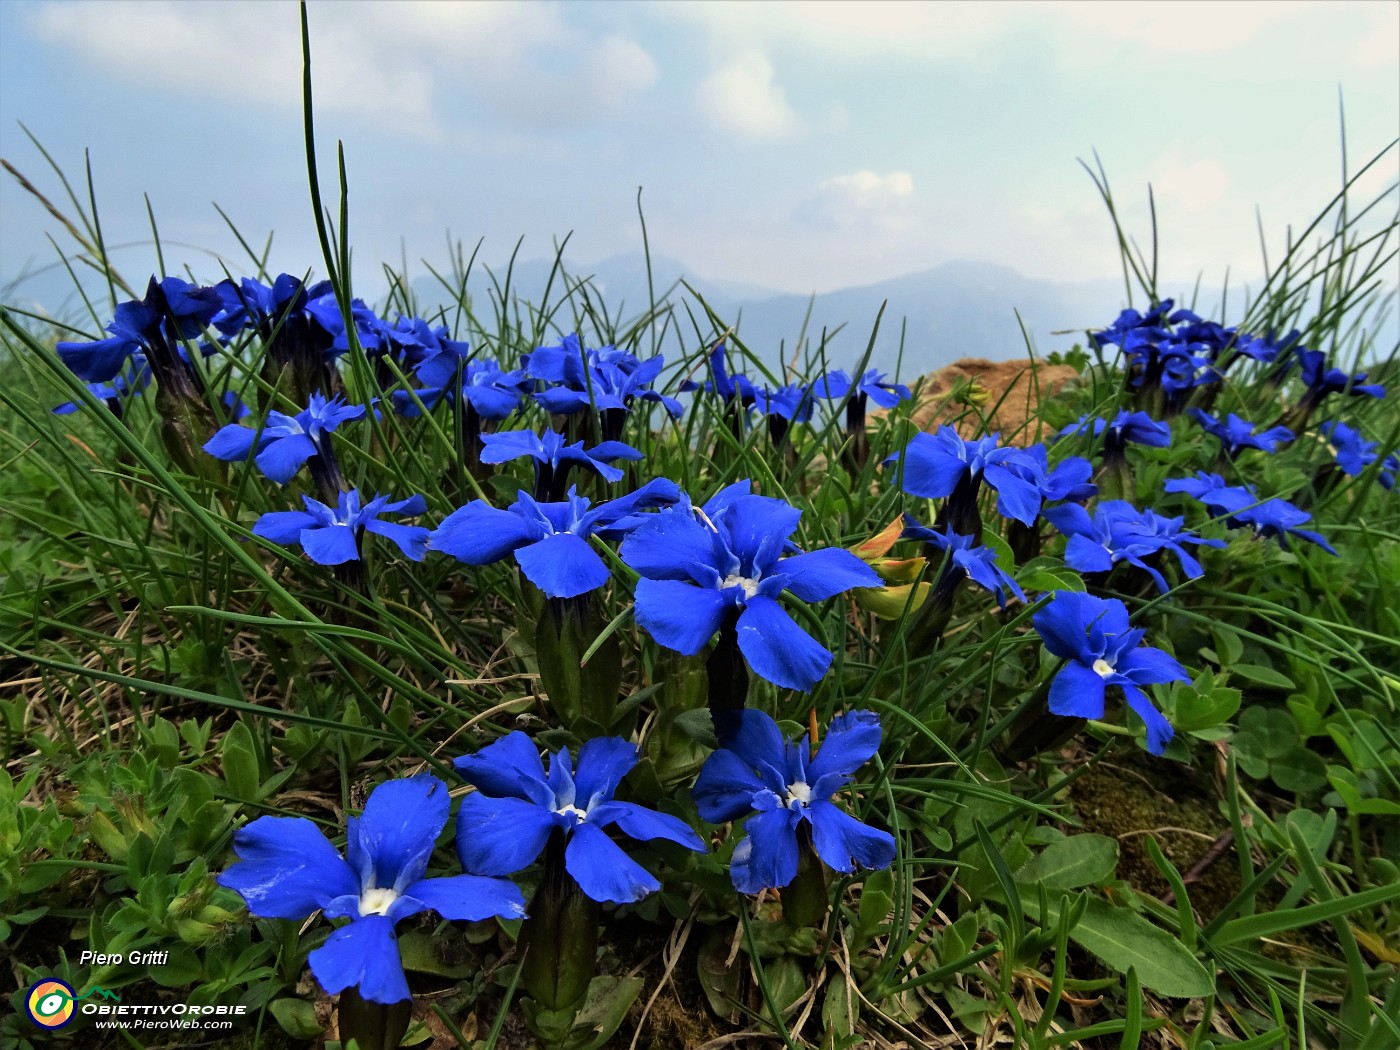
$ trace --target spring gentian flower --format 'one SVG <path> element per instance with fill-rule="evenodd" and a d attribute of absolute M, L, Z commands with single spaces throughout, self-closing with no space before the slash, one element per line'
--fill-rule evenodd
<path fill-rule="evenodd" d="M 681 495 L 673 482 L 659 477 L 631 493 L 590 508 L 590 501 L 570 489 L 566 500 L 559 502 L 539 502 L 521 490 L 517 502 L 504 511 L 477 500 L 451 513 L 432 535 L 431 547 L 470 565 L 489 565 L 513 554 L 525 576 L 550 598 L 574 598 L 604 585 L 611 576 L 609 569 L 587 540 L 592 535 L 612 536 L 635 525 L 637 511 L 675 503 Z"/>
<path fill-rule="evenodd" d="M 131 356 L 133 367 L 124 374 L 118 374 L 109 382 L 87 383 L 88 389 L 97 398 L 105 402 L 108 409 L 118 418 L 122 418 L 126 402 L 132 397 L 144 391 L 151 381 L 151 371 L 142 354 L 136 353 Z M 67 415 L 77 412 L 83 405 L 73 400 L 59 405 L 52 409 L 53 415 Z"/>
<path fill-rule="evenodd" d="M 388 513 L 416 515 L 426 511 L 426 503 L 421 494 L 393 503 L 388 495 L 381 495 L 362 505 L 360 492 L 356 489 L 341 492 L 335 509 L 304 495 L 305 511 L 268 512 L 253 525 L 253 534 L 283 545 L 300 545 L 313 562 L 329 566 L 360 559 L 359 540 L 362 530 L 378 534 L 395 543 L 410 560 L 421 561 L 427 548 L 429 529 L 419 526 L 409 526 L 380 520 L 379 515 Z"/>
<path fill-rule="evenodd" d="M 855 392 L 851 394 L 851 400 L 860 404 L 862 417 L 868 399 L 885 409 L 893 408 L 902 401 L 910 399 L 913 395 L 907 385 L 888 382 L 883 372 L 873 369 L 867 371 L 853 384 L 851 377 L 843 370 L 834 370 L 828 373 L 815 385 L 818 395 L 828 399 L 837 400 L 846 397 L 854 384 Z"/>
<path fill-rule="evenodd" d="M 806 822 L 816 854 L 835 871 L 850 872 L 858 865 L 875 870 L 890 866 L 897 850 L 893 836 L 858 821 L 829 800 L 853 780 L 855 771 L 877 752 L 882 734 L 878 717 L 870 711 L 849 712 L 835 718 L 814 757 L 808 738 L 786 741 L 772 718 L 758 710 L 746 709 L 737 713 L 735 732 L 706 761 L 691 792 L 701 816 L 712 823 L 731 821 L 752 813 L 731 861 L 731 878 L 736 889 L 747 894 L 788 886 L 797 875 L 799 863 L 798 828 Z"/>
<path fill-rule="evenodd" d="M 524 898 L 511 880 L 470 874 L 424 879 L 434 844 L 449 816 L 448 786 L 429 774 L 381 783 L 369 796 L 361 816 L 347 819 L 347 858 L 343 858 L 312 821 L 302 817 L 258 817 L 235 834 L 234 848 L 240 860 L 216 877 L 219 884 L 240 894 L 255 917 L 304 920 L 320 909 L 331 919 L 351 919 L 308 957 L 309 966 L 325 990 L 333 995 L 355 986 L 365 1000 L 387 1004 L 411 998 L 400 956 L 394 927 L 404 919 L 430 910 L 452 920 L 479 921 L 494 917 L 513 919 L 524 916 Z"/>
<path fill-rule="evenodd" d="M 1055 675 L 1049 693 L 1049 710 L 1055 714 L 1099 720 L 1104 715 L 1106 686 L 1119 685 L 1130 706 L 1146 723 L 1148 750 L 1161 755 L 1174 730 L 1141 689 L 1143 685 L 1190 680 L 1182 666 L 1165 651 L 1140 645 L 1146 631 L 1130 628 L 1127 608 L 1117 599 L 1101 599 L 1084 593 L 1060 591 L 1031 619 L 1047 650 L 1070 662 Z"/>
<path fill-rule="evenodd" d="M 1219 515 L 1230 513 L 1258 502 L 1258 496 L 1249 487 L 1229 486 L 1219 474 L 1198 471 L 1193 478 L 1168 479 L 1163 486 L 1166 493 L 1181 493 L 1191 496 Z"/>
<path fill-rule="evenodd" d="M 1311 515 L 1285 500 L 1273 498 L 1232 513 L 1228 523 L 1235 527 L 1250 527 L 1260 536 L 1277 538 L 1281 546 L 1287 549 L 1287 537 L 1291 536 L 1301 538 L 1317 545 L 1333 555 L 1338 553 L 1320 533 L 1298 527 L 1311 520 Z"/>
<path fill-rule="evenodd" d="M 757 389 L 743 374 L 729 374 L 726 363 L 726 353 L 724 343 L 720 341 L 712 350 L 709 356 L 709 360 L 712 379 L 700 384 L 690 380 L 684 381 L 679 388 L 681 392 L 688 392 L 700 389 L 714 393 L 725 403 L 733 401 L 745 407 L 752 405 Z"/>
<path fill-rule="evenodd" d="M 1058 431 L 1059 438 L 1089 432 L 1096 438 L 1107 433 L 1106 442 L 1111 441 L 1120 447 L 1127 443 L 1134 443 L 1154 447 L 1169 447 L 1171 432 L 1168 424 L 1155 420 L 1145 412 L 1124 410 L 1119 412 L 1111 422 L 1101 418 L 1085 415 Z"/>
<path fill-rule="evenodd" d="M 1000 608 L 1005 609 L 1008 593 L 1025 602 L 1025 594 L 1017 582 L 999 566 L 995 549 L 979 544 L 974 537 L 957 534 L 949 527 L 942 531 L 919 525 L 913 518 L 905 515 L 906 526 L 900 536 L 905 539 L 918 539 L 949 555 L 951 565 L 955 571 L 960 571 L 975 583 L 993 592 Z"/>
<path fill-rule="evenodd" d="M 1332 421 L 1323 424 L 1320 429 L 1335 451 L 1336 461 L 1345 473 L 1352 476 L 1360 475 L 1368 466 L 1377 460 L 1379 443 L 1365 440 L 1361 432 L 1339 421 Z"/>
<path fill-rule="evenodd" d="M 815 404 L 813 386 L 806 384 L 786 384 L 774 390 L 764 388 L 755 392 L 753 405 L 761 414 L 777 417 L 789 423 L 803 423 L 811 420 Z"/>
<path fill-rule="evenodd" d="M 260 431 L 240 424 L 230 424 L 220 429 L 203 447 L 206 452 L 218 459 L 227 461 L 244 460 L 256 452 L 254 461 L 265 476 L 279 484 L 286 485 L 312 456 L 327 454 L 330 448 L 328 435 L 342 423 L 364 417 L 365 406 L 346 404 L 340 396 L 329 399 L 317 391 L 311 395 L 307 408 L 292 416 L 273 410 L 268 411 L 266 424 Z"/>
<path fill-rule="evenodd" d="M 564 866 L 586 896 L 597 902 L 631 903 L 660 888 L 658 880 L 632 859 L 603 830 L 613 824 L 631 838 L 643 841 L 662 839 L 702 853 L 706 847 L 694 830 L 678 818 L 613 798 L 620 782 L 639 760 L 636 746 L 620 738 L 594 738 L 581 746 L 575 773 L 568 749 L 551 754 L 548 773 L 533 742 L 517 730 L 472 755 L 456 758 L 454 765 L 462 777 L 478 789 L 463 798 L 458 815 L 457 846 L 464 868 L 489 875 L 508 875 L 523 869 L 537 858 L 556 829 L 566 838 Z"/>
<path fill-rule="evenodd" d="M 503 371 L 495 360 L 480 358 L 465 361 L 450 352 L 440 352 L 421 363 L 413 375 L 417 385 L 412 394 L 406 390 L 396 390 L 390 395 L 395 407 L 400 414 L 410 418 L 416 417 L 421 413 L 413 395 L 430 411 L 443 399 L 456 403 L 460 398 L 483 420 L 504 420 L 517 409 L 524 395 L 525 375 L 521 370 Z"/>
<path fill-rule="evenodd" d="M 1146 571 L 1163 594 L 1170 589 L 1158 568 L 1146 561 L 1164 550 L 1174 553 L 1186 578 L 1195 579 L 1204 574 L 1201 565 L 1181 544 L 1186 543 L 1223 547 L 1223 541 L 1202 538 L 1182 528 L 1183 517 L 1166 518 L 1149 509 L 1139 511 L 1126 501 L 1110 500 L 1097 505 L 1092 515 L 1080 504 L 1067 504 L 1047 509 L 1043 514 L 1060 532 L 1070 537 L 1065 554 L 1066 564 L 1080 572 L 1106 572 L 1122 561 Z"/>
<path fill-rule="evenodd" d="M 535 498 L 542 501 L 556 501 L 563 498 L 563 485 L 570 467 L 576 466 L 594 473 L 611 483 L 621 479 L 625 472 L 609 464 L 615 460 L 639 461 L 644 455 L 635 448 L 618 441 L 603 442 L 591 449 L 585 450 L 582 440 L 569 445 L 561 434 L 551 429 L 540 435 L 528 430 L 501 432 L 483 435 L 481 439 L 485 447 L 480 458 L 482 463 L 499 464 L 524 456 L 532 457 L 536 462 L 536 485 Z"/>
<path fill-rule="evenodd" d="M 658 515 L 629 534 L 619 550 L 624 561 L 642 575 L 636 586 L 635 620 L 660 644 L 688 656 L 699 652 L 730 616 L 736 616 L 737 646 L 755 673 L 782 687 L 810 691 L 830 667 L 833 655 L 796 624 L 777 599 L 785 591 L 808 603 L 822 600 L 853 587 L 881 587 L 882 581 L 872 569 L 849 551 L 833 547 L 782 558 L 802 513 L 781 500 L 749 494 L 749 481 L 730 485 L 696 512 L 685 506 Z"/>
<path fill-rule="evenodd" d="M 664 366 L 664 358 L 659 355 L 642 362 L 633 355 L 610 346 L 599 349 L 583 348 L 576 333 L 565 337 L 558 346 L 538 348 L 525 357 L 527 375 L 558 385 L 535 394 L 535 399 L 551 413 L 569 414 L 594 405 L 600 413 L 616 413 L 626 416 L 634 399 L 660 402 L 673 417 L 681 415 L 682 407 L 675 399 L 650 389 Z"/>
<path fill-rule="evenodd" d="M 283 272 L 270 287 L 252 278 L 243 278 L 236 284 L 230 279 L 213 286 L 223 306 L 211 325 L 228 338 L 247 328 L 255 330 L 266 340 L 281 340 L 288 343 L 306 341 L 328 347 L 332 335 L 306 310 L 310 300 L 333 294 L 331 283 L 325 280 L 307 288 L 300 278 Z M 315 325 L 313 330 L 303 330 L 306 325 Z"/>
<path fill-rule="evenodd" d="M 113 321 L 106 327 L 112 338 L 90 342 L 58 342 L 55 348 L 60 358 L 78 376 L 88 382 L 108 382 L 115 378 L 133 355 L 144 354 L 159 372 L 178 365 L 180 356 L 174 345 L 176 340 L 192 338 L 200 333 L 223 306 L 214 289 L 198 287 L 175 277 L 167 277 L 158 281 L 152 276 L 144 300 L 132 300 L 116 306 Z"/>
<path fill-rule="evenodd" d="M 1300 367 L 1302 380 L 1308 389 L 1304 395 L 1303 403 L 1314 406 L 1329 394 L 1346 392 L 1353 396 L 1383 397 L 1386 391 L 1382 384 L 1366 383 L 1369 374 L 1363 372 L 1350 375 L 1339 369 L 1329 367 L 1324 351 L 1299 349 L 1295 356 Z"/>
<path fill-rule="evenodd" d="M 1378 480 L 1382 487 L 1388 490 L 1393 491 L 1400 480 L 1400 454 L 1392 453 L 1386 457 L 1381 466 L 1378 476 Z"/>
<path fill-rule="evenodd" d="M 949 498 L 961 485 L 970 490 L 970 500 L 975 503 L 977 486 L 982 479 L 998 493 L 998 510 L 1007 517 L 1031 526 L 1040 510 L 1044 471 L 1042 463 L 1024 449 L 998 448 L 998 435 L 972 440 L 963 440 L 951 426 L 943 425 L 935 434 L 921 433 L 914 436 L 901 457 L 897 454 L 893 459 L 902 459 L 903 490 L 909 494 L 926 498 Z"/>
<path fill-rule="evenodd" d="M 1256 435 L 1253 424 L 1230 412 L 1224 421 L 1199 408 L 1192 408 L 1189 414 L 1197 420 L 1205 431 L 1220 440 L 1223 454 L 1232 458 L 1248 447 L 1271 453 L 1275 452 L 1280 444 L 1291 442 L 1295 435 L 1286 426 L 1275 426 Z"/>

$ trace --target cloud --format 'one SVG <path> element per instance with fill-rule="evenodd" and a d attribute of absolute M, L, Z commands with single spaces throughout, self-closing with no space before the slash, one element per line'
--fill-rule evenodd
<path fill-rule="evenodd" d="M 463 113 L 503 123 L 515 134 L 603 117 L 658 81 L 657 63 L 636 41 L 622 35 L 589 33 L 566 22 L 561 4 L 453 3 L 403 2 L 310 5 L 314 82 L 318 110 L 355 115 L 385 129 L 425 137 L 444 136 Z M 199 93 L 246 104 L 270 104 L 294 110 L 301 105 L 301 53 L 295 8 L 288 4 L 108 0 L 102 4 L 54 2 L 34 8 L 29 27 L 44 42 L 76 52 L 80 62 L 135 83 Z"/>
<path fill-rule="evenodd" d="M 862 227 L 891 231 L 904 228 L 907 224 L 914 187 L 912 175 L 906 171 L 893 171 L 883 176 L 871 170 L 862 170 L 833 177 L 819 183 L 815 194 L 796 208 L 795 216 L 799 222 L 816 227 Z"/>
<path fill-rule="evenodd" d="M 716 69 L 697 86 L 695 96 L 696 106 L 702 117 L 716 129 L 752 139 L 787 138 L 803 131 L 803 123 L 788 103 L 783 88 L 775 82 L 773 68 L 763 52 L 752 50 L 735 56 L 732 60 Z"/>
<path fill-rule="evenodd" d="M 1215 157 L 1205 157 L 1189 162 L 1184 160 L 1179 150 L 1173 149 L 1149 166 L 1148 173 L 1158 205 L 1173 205 L 1186 212 L 1193 213 L 1205 211 L 1224 199 L 1230 186 L 1230 177 L 1224 165 Z"/>

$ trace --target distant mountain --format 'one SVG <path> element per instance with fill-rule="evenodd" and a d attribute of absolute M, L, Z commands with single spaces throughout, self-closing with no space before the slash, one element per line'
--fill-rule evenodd
<path fill-rule="evenodd" d="M 1027 353 L 1017 311 L 1039 353 L 1071 345 L 1073 337 L 1051 335 L 1053 331 L 1104 325 L 1117 314 L 1122 285 L 1112 280 L 1077 283 L 1039 281 L 994 264 L 963 261 L 869 285 L 809 296 L 698 276 L 674 259 L 652 258 L 652 279 L 657 300 L 667 299 L 676 309 L 688 349 L 696 344 L 695 332 L 681 305 L 687 301 L 705 336 L 711 336 L 702 307 L 680 283 L 683 277 L 748 348 L 773 366 L 790 359 L 807 318 L 802 352 L 816 356 L 826 331 L 825 356 L 831 366 L 853 367 L 865 350 L 882 303 L 888 302 L 871 359 L 873 366 L 892 373 L 900 359 L 901 327 L 905 339 L 901 374 L 918 375 L 963 357 L 1014 358 Z M 586 265 L 567 264 L 573 279 L 588 278 L 589 293 L 604 304 L 610 317 L 628 320 L 645 312 L 649 303 L 645 258 L 629 253 Z M 536 260 L 516 264 L 511 276 L 511 298 L 534 301 L 542 294 L 552 263 Z M 411 285 L 419 310 L 428 313 L 446 300 L 441 284 L 431 277 L 415 279 Z M 485 271 L 473 274 L 467 290 L 479 315 L 496 292 Z M 563 291 L 557 278 L 550 297 L 557 298 Z M 504 271 L 495 271 L 496 281 L 504 284 Z"/>

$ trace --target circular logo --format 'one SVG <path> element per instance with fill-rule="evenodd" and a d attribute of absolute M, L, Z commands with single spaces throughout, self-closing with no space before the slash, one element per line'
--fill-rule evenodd
<path fill-rule="evenodd" d="M 50 978 L 34 984 L 29 990 L 26 1002 L 27 1011 L 31 1019 L 39 1026 L 52 1029 L 60 1028 L 72 1021 L 75 1011 L 75 993 L 71 986 L 61 980 Z"/>

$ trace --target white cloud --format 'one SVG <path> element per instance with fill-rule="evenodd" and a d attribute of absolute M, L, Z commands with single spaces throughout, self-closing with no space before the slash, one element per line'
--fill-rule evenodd
<path fill-rule="evenodd" d="M 754 139 L 791 137 L 803 129 L 802 122 L 787 101 L 783 88 L 775 82 L 774 71 L 767 57 L 761 51 L 751 50 L 738 55 L 711 73 L 696 87 L 695 102 L 701 116 L 715 128 Z"/>
<path fill-rule="evenodd" d="M 389 129 L 427 137 L 444 136 L 457 113 L 495 116 L 517 133 L 595 118 L 655 85 L 659 74 L 652 56 L 628 36 L 587 33 L 566 23 L 560 4 L 402 2 L 310 5 L 314 83 L 318 110 L 352 114 Z M 81 61 L 133 82 L 211 95 L 239 102 L 299 108 L 301 100 L 301 53 L 296 8 L 290 4 L 110 0 L 102 4 L 53 2 L 34 9 L 30 26 L 40 40 L 76 51 Z"/>
<path fill-rule="evenodd" d="M 871 170 L 861 170 L 853 173 L 835 176 L 819 183 L 815 194 L 796 208 L 795 216 L 799 221 L 817 228 L 839 227 L 844 228 L 862 227 L 873 230 L 892 231 L 906 228 L 911 216 L 910 205 L 914 190 L 913 176 L 907 171 L 895 171 L 883 175 Z"/>
<path fill-rule="evenodd" d="M 1148 172 L 1158 206 L 1176 207 L 1186 212 L 1193 213 L 1206 211 L 1224 199 L 1230 186 L 1230 177 L 1224 165 L 1213 156 L 1186 161 L 1181 150 L 1174 148 L 1151 164 Z"/>

